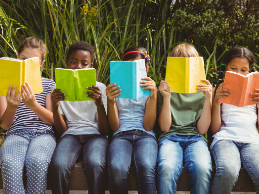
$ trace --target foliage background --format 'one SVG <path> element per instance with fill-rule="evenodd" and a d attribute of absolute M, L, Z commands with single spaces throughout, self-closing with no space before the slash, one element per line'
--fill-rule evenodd
<path fill-rule="evenodd" d="M 246 46 L 259 58 L 259 0 L 93 0 L 89 1 L 85 0 L 0 0 L 0 56 L 16 57 L 16 49 L 27 36 L 34 36 L 43 39 L 47 45 L 49 52 L 43 69 L 43 76 L 54 79 L 54 68 L 59 67 L 65 67 L 65 55 L 70 44 L 79 40 L 83 40 L 95 46 L 95 59 L 94 64 L 97 71 L 98 80 L 106 84 L 109 84 L 109 61 L 114 60 L 119 60 L 124 50 L 130 46 L 135 45 L 146 47 L 151 56 L 150 70 L 149 74 L 157 83 L 165 77 L 165 70 L 166 58 L 174 46 L 183 42 L 188 42 L 194 44 L 200 54 L 204 58 L 207 77 L 213 84 L 217 81 L 218 68 L 221 64 L 222 57 L 227 50 L 234 46 Z"/>

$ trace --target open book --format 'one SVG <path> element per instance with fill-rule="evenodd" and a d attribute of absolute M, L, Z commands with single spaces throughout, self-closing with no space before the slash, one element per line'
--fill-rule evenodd
<path fill-rule="evenodd" d="M 121 94 L 118 98 L 126 98 L 135 99 L 143 96 L 147 96 L 151 94 L 149 90 L 144 90 L 140 85 L 140 81 L 143 81 L 142 78 L 147 77 L 146 68 L 144 59 L 140 59 L 132 62 L 130 61 L 111 61 L 110 64 L 110 83 L 116 83 L 117 86 L 120 86 L 120 89 L 122 89 Z"/>
<path fill-rule="evenodd" d="M 1 59 L 0 57 L 0 96 L 6 96 L 7 94 L 8 89 L 10 85 L 15 86 L 17 86 L 16 93 L 17 95 L 18 90 L 21 89 L 22 85 L 26 82 L 28 82 L 33 91 L 34 94 L 42 93 L 43 91 L 41 77 L 39 59 L 38 57 L 30 58 L 25 60 L 21 60 L 13 58 L 6 57 L 2 57 Z"/>
<path fill-rule="evenodd" d="M 90 86 L 96 85 L 96 69 L 92 68 L 84 69 L 70 69 L 57 68 L 55 69 L 56 87 L 57 89 L 61 89 L 62 91 L 66 96 L 65 102 L 66 101 L 79 101 L 94 100 L 91 98 L 87 97 L 87 95 L 84 91 L 92 91 L 87 89 L 87 87 L 92 87 Z"/>
<path fill-rule="evenodd" d="M 225 75 L 225 80 L 223 81 L 227 83 L 222 87 L 230 90 L 232 95 L 231 95 L 226 98 L 221 99 L 220 103 L 224 103 L 234 105 L 240 107 L 255 104 L 250 98 L 253 97 L 250 92 L 255 92 L 255 89 L 259 89 L 259 72 L 257 72 L 249 73 L 248 75 L 244 76 L 240 74 L 231 71 L 227 71 Z"/>
<path fill-rule="evenodd" d="M 202 79 L 206 79 L 203 58 L 201 57 L 168 57 L 167 59 L 166 74 L 165 80 L 168 84 L 170 87 L 170 92 L 179 93 L 194 93 L 198 92 L 197 89 L 197 85 L 200 84 L 205 84 L 207 83 L 201 81 Z"/>

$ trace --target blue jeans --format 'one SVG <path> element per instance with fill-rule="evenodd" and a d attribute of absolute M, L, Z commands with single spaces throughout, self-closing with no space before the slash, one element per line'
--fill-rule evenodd
<path fill-rule="evenodd" d="M 106 162 L 106 153 L 108 145 L 108 141 L 106 137 L 97 134 L 95 135 L 69 135 L 69 134 L 62 137 L 58 143 L 55 151 L 53 155 L 50 167 L 51 178 L 52 188 L 52 192 L 56 194 L 69 194 L 69 178 L 71 170 L 74 168 L 76 162 L 82 151 L 83 151 L 83 168 L 87 178 L 88 188 L 89 189 L 88 194 L 105 194 L 104 177 L 104 173 Z"/>
<path fill-rule="evenodd" d="M 177 182 L 181 172 L 183 164 L 184 167 L 189 174 L 191 187 L 191 194 L 207 194 L 209 193 L 211 174 L 212 169 L 211 166 L 211 158 L 209 150 L 207 145 L 204 139 L 198 135 L 194 136 L 183 136 L 171 135 L 164 138 L 159 142 L 158 165 L 158 194 L 171 194 L 176 193 L 177 187 Z"/>
<path fill-rule="evenodd" d="M 139 194 L 156 194 L 155 169 L 156 164 L 158 147 L 156 139 L 151 135 L 139 130 L 132 130 L 130 131 L 120 132 L 114 136 L 112 140 L 108 149 L 107 156 L 107 160 L 109 176 L 110 184 L 110 194 L 128 194 L 127 181 L 130 166 L 132 162 L 132 164 L 136 173 L 139 187 Z"/>
<path fill-rule="evenodd" d="M 213 146 L 211 151 L 215 161 L 216 167 L 216 174 L 211 186 L 211 194 L 230 194 L 238 177 L 241 166 L 241 162 L 253 181 L 255 186 L 256 193 L 259 194 L 259 144 L 254 144 L 238 143 L 233 141 L 227 140 L 220 140 Z"/>
<path fill-rule="evenodd" d="M 1 147 L 0 155 L 2 172 L 3 186 L 4 193 L 9 194 L 15 194 L 13 193 L 22 194 L 36 194 L 45 194 L 47 186 L 47 173 L 49 164 L 56 145 L 56 141 L 51 132 L 40 130 L 23 130 L 24 137 L 17 135 L 8 135 L 5 139 Z M 26 192 L 23 184 L 23 175 L 24 167 L 25 167 L 27 179 Z"/>

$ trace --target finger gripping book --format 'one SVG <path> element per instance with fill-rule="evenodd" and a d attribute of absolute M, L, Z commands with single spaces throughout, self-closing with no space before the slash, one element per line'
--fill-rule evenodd
<path fill-rule="evenodd" d="M 224 98 L 219 102 L 234 105 L 240 107 L 256 104 L 256 103 L 249 99 L 252 97 L 251 92 L 255 92 L 255 89 L 259 89 L 259 72 L 254 72 L 249 74 L 245 76 L 231 71 L 227 71 L 225 75 L 225 80 L 223 81 L 227 83 L 222 87 L 228 89 L 229 89 L 231 93 L 227 98 Z"/>
<path fill-rule="evenodd" d="M 207 83 L 201 81 L 202 79 L 206 79 L 204 67 L 204 62 L 202 57 L 168 57 L 167 60 L 165 81 L 167 82 L 170 87 L 170 92 L 179 93 L 194 93 L 198 92 L 197 89 L 197 85 L 200 84 L 205 84 Z"/>
<path fill-rule="evenodd" d="M 25 60 L 21 60 L 7 57 L 4 57 L 0 58 L 0 78 L 1 82 L 0 87 L 0 96 L 6 96 L 7 94 L 8 89 L 10 85 L 15 86 L 17 87 L 16 92 L 16 94 L 25 82 L 28 82 L 34 94 L 38 94 L 43 92 L 40 69 L 39 58 L 37 57 L 30 58 Z"/>
<path fill-rule="evenodd" d="M 110 64 L 110 83 L 116 83 L 117 86 L 120 86 L 120 89 L 122 89 L 121 94 L 118 98 L 124 98 L 135 99 L 143 96 L 147 96 L 151 94 L 149 89 L 143 89 L 140 85 L 140 81 L 145 81 L 141 78 L 147 77 L 146 68 L 144 59 L 140 59 L 132 62 L 130 61 L 111 61 Z"/>
<path fill-rule="evenodd" d="M 56 68 L 55 71 L 56 84 L 56 88 L 62 90 L 62 91 L 66 96 L 65 102 L 66 101 L 80 101 L 93 100 L 92 98 L 88 97 L 85 91 L 92 91 L 87 89 L 87 87 L 92 87 L 90 86 L 96 85 L 96 69 L 92 68 L 82 69 L 70 69 Z"/>

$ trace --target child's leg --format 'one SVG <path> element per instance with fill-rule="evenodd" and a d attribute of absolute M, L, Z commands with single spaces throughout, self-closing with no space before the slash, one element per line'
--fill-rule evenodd
<path fill-rule="evenodd" d="M 82 147 L 78 139 L 73 135 L 66 135 L 62 137 L 58 143 L 52 158 L 49 170 L 51 176 L 52 192 L 54 194 L 68 194 L 69 192 L 69 176 L 72 169 L 74 168 L 76 161 L 81 153 Z"/>
<path fill-rule="evenodd" d="M 119 134 L 114 137 L 111 142 L 108 148 L 107 153 L 107 161 L 109 177 L 110 185 L 110 193 L 113 194 L 128 194 L 127 180 L 130 166 L 131 165 L 132 149 L 133 149 L 132 140 L 133 132 L 132 134 L 131 131 L 124 134 Z"/>
<path fill-rule="evenodd" d="M 105 184 L 104 173 L 106 162 L 106 154 L 108 145 L 108 141 L 107 138 L 101 135 L 93 135 L 92 137 L 88 138 L 84 146 L 83 147 L 83 165 L 84 171 L 87 177 L 88 187 L 88 193 L 91 194 L 100 194 L 105 193 Z"/>
<path fill-rule="evenodd" d="M 249 174 L 254 183 L 255 187 L 256 193 L 259 193 L 259 144 L 242 144 L 240 151 L 241 157 L 242 162 L 243 166 Z"/>
<path fill-rule="evenodd" d="M 3 187 L 4 193 L 15 193 L 24 194 L 25 192 L 23 182 L 23 174 L 24 164 L 26 153 L 28 148 L 29 142 L 27 139 L 20 136 L 14 135 L 9 135 L 4 141 L 1 147 L 1 163 L 2 171 Z"/>
<path fill-rule="evenodd" d="M 178 179 L 181 173 L 183 162 L 183 150 L 179 142 L 175 142 L 170 140 L 169 137 L 165 137 L 159 142 L 158 163 L 158 173 L 157 177 L 158 181 L 158 194 L 175 194 L 176 192 Z"/>
<path fill-rule="evenodd" d="M 139 138 L 134 145 L 133 150 L 133 166 L 135 170 L 137 177 L 139 188 L 139 193 L 142 194 L 156 194 L 156 181 L 155 177 L 156 175 L 155 168 L 157 159 L 158 147 L 156 139 L 152 136 L 145 133 L 142 133 L 138 131 L 138 134 L 135 134 L 135 138 Z"/>
<path fill-rule="evenodd" d="M 201 139 L 188 145 L 187 146 L 184 150 L 184 167 L 189 174 L 191 187 L 191 194 L 209 194 L 211 175 L 212 168 L 211 165 L 211 158 L 209 150 L 207 144 L 203 139 L 204 138 L 200 137 L 198 138 Z M 195 136 L 191 138 L 197 138 L 197 136 Z"/>
<path fill-rule="evenodd" d="M 32 139 L 29 145 L 29 146 L 26 157 L 25 162 L 27 181 L 26 192 L 28 194 L 44 194 L 46 193 L 47 183 L 47 173 L 49 164 L 55 148 L 56 146 L 56 142 L 52 135 L 48 134 L 44 134 L 36 137 Z"/>
<path fill-rule="evenodd" d="M 211 149 L 215 161 L 216 167 L 216 172 L 215 177 L 211 185 L 211 194 L 230 194 L 236 181 L 237 181 L 239 173 L 241 166 L 240 153 L 238 147 L 232 141 L 226 140 L 220 140 L 213 146 L 212 151 Z"/>

